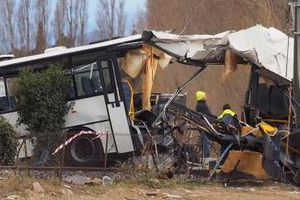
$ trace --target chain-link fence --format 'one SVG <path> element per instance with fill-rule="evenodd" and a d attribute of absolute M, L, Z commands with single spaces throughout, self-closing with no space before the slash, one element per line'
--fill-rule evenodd
<path fill-rule="evenodd" d="M 31 135 L 24 135 L 18 139 L 19 143 L 14 163 L 11 167 L 16 169 L 41 170 L 46 169 L 57 171 L 57 175 L 61 176 L 66 170 L 95 170 L 104 171 L 120 167 L 125 165 L 130 168 L 153 170 L 161 174 L 169 170 L 173 173 L 190 173 L 194 170 L 203 170 L 208 168 L 208 164 L 204 157 L 203 150 L 203 135 L 197 130 L 188 124 L 181 127 L 165 129 L 163 134 L 146 128 L 140 133 L 133 132 L 131 135 L 113 134 L 109 132 L 82 130 L 65 131 L 60 133 L 49 133 L 35 134 L 35 137 Z M 130 137 L 132 141 L 132 151 L 124 153 L 118 153 L 118 149 L 122 144 L 116 144 L 115 137 L 123 138 Z"/>

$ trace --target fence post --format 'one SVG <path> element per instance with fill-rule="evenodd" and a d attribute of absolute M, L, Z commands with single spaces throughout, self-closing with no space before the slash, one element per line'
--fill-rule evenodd
<path fill-rule="evenodd" d="M 60 178 L 61 182 L 63 178 L 62 175 L 63 177 L 62 173 L 63 175 L 64 160 L 66 150 L 65 150 L 66 136 L 67 138 L 66 133 L 67 132 L 63 132 L 63 149 L 61 158 L 60 163 Z"/>
<path fill-rule="evenodd" d="M 108 132 L 106 132 L 106 136 L 105 151 L 105 156 L 104 160 L 105 158 L 104 163 L 104 175 L 106 175 L 107 163 L 107 155 L 108 141 Z"/>
<path fill-rule="evenodd" d="M 27 151 L 27 145 L 26 136 L 24 139 L 25 156 L 26 162 L 26 166 L 27 176 L 29 176 L 30 175 L 29 170 L 28 154 Z"/>

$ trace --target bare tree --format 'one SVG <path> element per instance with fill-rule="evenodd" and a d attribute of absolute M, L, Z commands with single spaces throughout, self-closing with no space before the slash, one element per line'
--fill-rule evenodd
<path fill-rule="evenodd" d="M 63 0 L 62 3 L 62 5 L 65 11 L 66 16 L 67 34 L 67 35 L 70 40 L 70 45 L 74 46 L 75 44 L 75 40 L 76 34 L 75 30 L 77 30 L 77 28 L 78 24 L 76 20 L 77 18 L 76 14 L 78 14 L 73 10 L 76 10 L 78 6 L 74 0 Z"/>
<path fill-rule="evenodd" d="M 19 48 L 23 49 L 27 52 L 29 52 L 31 50 L 32 42 L 31 43 L 32 37 L 32 33 L 34 25 L 35 24 L 31 23 L 31 18 L 32 14 L 31 10 L 33 2 L 29 0 L 20 0 L 19 2 L 19 6 L 17 10 L 17 25 L 18 29 L 19 41 L 20 47 Z"/>
<path fill-rule="evenodd" d="M 43 52 L 44 50 L 54 38 L 56 44 L 68 46 L 69 47 L 77 45 L 82 45 L 87 42 L 86 35 L 88 16 L 88 0 L 61 0 L 57 1 L 47 0 L 2 0 L 0 3 L 0 37 L 1 41 L 0 48 L 3 52 L 15 51 L 16 56 L 22 56 L 30 54 Z"/>
<path fill-rule="evenodd" d="M 65 45 L 70 46 L 81 45 L 85 43 L 86 39 L 86 31 L 88 16 L 87 4 L 87 0 L 79 0 L 81 1 L 73 0 L 62 0 L 57 3 L 55 13 L 54 27 L 56 27 L 56 37 L 60 37 L 64 41 Z"/>
<path fill-rule="evenodd" d="M 87 2 L 86 0 L 82 0 L 78 2 L 78 8 L 79 16 L 78 21 L 79 19 L 78 35 L 77 44 L 82 45 L 86 43 L 86 35 L 87 21 L 88 17 Z"/>
<path fill-rule="evenodd" d="M 124 7 L 124 0 L 98 0 L 98 4 L 97 23 L 100 34 L 100 38 L 110 38 L 118 36 L 122 36 L 125 35 L 125 25 L 127 20 L 126 17 Z"/>
<path fill-rule="evenodd" d="M 55 41 L 56 44 L 59 45 L 66 45 L 64 39 L 64 28 L 66 23 L 65 16 L 66 18 L 65 11 L 65 10 L 58 2 L 55 7 L 54 16 L 54 18 L 52 22 L 52 26 L 54 31 L 53 34 Z M 63 3 L 64 3 L 65 0 L 60 1 Z"/>
<path fill-rule="evenodd" d="M 138 9 L 137 13 L 135 13 L 136 22 L 133 26 L 132 34 L 136 34 L 141 32 L 145 29 L 146 29 L 148 23 L 147 16 L 148 13 L 144 10 L 140 9 Z"/>
<path fill-rule="evenodd" d="M 35 35 L 36 43 L 36 50 L 38 53 L 43 51 L 46 47 L 47 45 L 48 31 L 50 20 L 48 16 L 49 16 L 51 12 L 51 8 L 50 1 L 48 0 L 38 0 L 36 1 L 35 10 L 36 12 L 35 17 L 35 25 L 37 25 L 36 36 Z"/>
<path fill-rule="evenodd" d="M 14 10 L 16 3 L 16 1 L 12 0 L 4 0 L 0 2 L 0 7 L 1 35 L 0 35 L 2 39 L 1 40 L 2 45 L 1 46 L 3 45 L 3 49 L 5 52 L 12 51 L 13 51 L 15 46 L 14 38 L 15 40 L 14 27 Z"/>
<path fill-rule="evenodd" d="M 6 42 L 2 42 L 4 43 L 0 43 L 0 55 L 2 54 L 6 54 L 4 53 L 8 52 Z M 5 41 L 5 36 L 6 38 L 5 33 L 4 31 L 0 31 L 0 41 Z M 4 26 L 2 24 L 1 23 L 0 27 Z"/>
<path fill-rule="evenodd" d="M 61 0 L 56 3 L 54 14 L 54 18 L 52 22 L 52 26 L 54 31 L 54 37 L 57 45 L 62 45 L 70 47 L 72 46 L 81 45 L 85 44 L 87 40 L 86 37 L 86 33 L 88 17 L 88 11 L 87 0 L 79 0 L 81 1 L 73 0 Z"/>

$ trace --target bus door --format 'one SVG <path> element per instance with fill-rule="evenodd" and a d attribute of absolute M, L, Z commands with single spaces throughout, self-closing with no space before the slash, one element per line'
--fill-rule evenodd
<path fill-rule="evenodd" d="M 127 116 L 126 112 L 125 105 L 121 97 L 121 87 L 122 87 L 117 63 L 115 59 L 110 58 L 108 59 L 102 59 L 98 61 L 98 64 L 101 78 L 103 83 L 105 99 L 106 103 L 107 110 L 111 125 L 111 127 L 117 148 L 117 153 L 124 153 L 133 151 L 134 149 L 129 126 L 130 122 Z"/>

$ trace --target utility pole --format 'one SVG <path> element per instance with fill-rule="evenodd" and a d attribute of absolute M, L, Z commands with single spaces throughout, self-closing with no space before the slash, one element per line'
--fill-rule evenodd
<path fill-rule="evenodd" d="M 300 0 L 296 0 L 298 1 L 294 4 L 294 49 L 294 69 L 293 86 L 294 96 L 297 103 L 300 102 L 300 56 Z M 296 115 L 296 127 L 297 129 L 300 128 L 300 108 L 296 106 L 295 105 Z"/>

